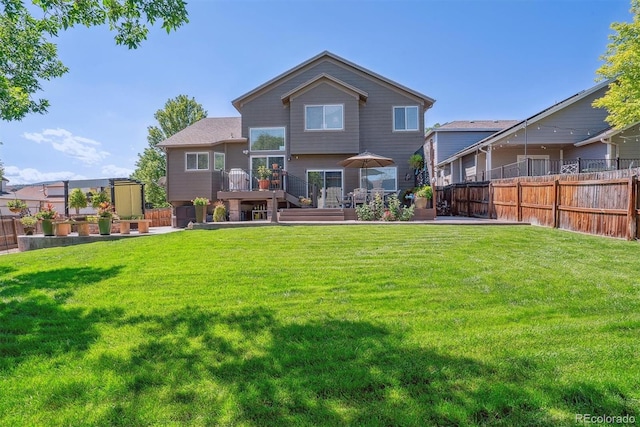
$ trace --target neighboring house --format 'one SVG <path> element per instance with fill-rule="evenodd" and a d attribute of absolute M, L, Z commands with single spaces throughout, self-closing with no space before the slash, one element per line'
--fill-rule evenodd
<path fill-rule="evenodd" d="M 336 207 L 349 192 L 360 187 L 379 187 L 390 193 L 412 187 L 413 181 L 403 179 L 411 172 L 407 160 L 424 142 L 424 113 L 436 102 L 427 96 L 399 84 L 328 52 L 323 52 L 232 101 L 241 118 L 210 118 L 201 120 L 159 144 L 167 152 L 167 199 L 175 207 L 189 206 L 195 197 L 221 199 L 229 203 L 231 220 L 246 218 L 246 214 L 269 203 L 268 194 L 255 192 L 258 188 L 256 172 L 261 165 L 273 170 L 270 189 L 275 191 L 279 206 L 295 206 L 300 196 L 312 196 L 316 207 Z M 384 168 L 350 169 L 338 166 L 339 161 L 365 151 L 392 158 L 396 164 Z"/>
<path fill-rule="evenodd" d="M 613 130 L 605 120 L 607 115 L 606 110 L 592 107 L 593 101 L 603 96 L 608 89 L 609 81 L 605 81 L 589 89 L 574 95 L 532 116 L 458 151 L 445 159 L 439 159 L 436 165 L 439 171 L 439 183 L 446 184 L 468 181 L 477 181 L 527 175 L 544 175 L 558 173 L 570 173 L 622 168 L 637 166 L 640 158 L 640 144 L 636 143 L 640 131 L 632 132 L 636 125 L 620 130 Z"/>
<path fill-rule="evenodd" d="M 498 132 L 514 125 L 519 121 L 515 120 L 476 120 L 464 121 L 460 120 L 447 123 L 429 130 L 425 136 L 425 143 L 424 152 L 428 154 L 433 146 L 433 161 L 436 166 L 456 153 Z M 443 178 L 447 175 L 451 174 L 447 171 L 441 171 L 436 167 L 435 173 L 431 172 L 437 179 L 437 185 L 444 185 Z M 475 171 L 469 169 L 465 176 L 475 175 Z M 462 176 L 458 180 L 463 181 Z"/>
<path fill-rule="evenodd" d="M 48 182 L 32 184 L 17 185 L 9 190 L 9 194 L 0 194 L 0 209 L 5 207 L 8 200 L 16 198 L 25 201 L 31 214 L 37 213 L 41 208 L 50 203 L 61 216 L 68 216 L 75 213 L 75 209 L 67 207 L 67 202 L 70 192 L 75 188 L 80 188 L 89 197 L 102 191 L 108 191 L 118 214 L 122 216 L 134 216 L 143 214 L 144 187 L 141 183 L 124 178 L 118 178 L 110 179 L 105 178 L 101 179 L 92 179 Z M 97 213 L 90 203 L 88 207 L 79 210 L 81 215 L 92 215 Z"/>

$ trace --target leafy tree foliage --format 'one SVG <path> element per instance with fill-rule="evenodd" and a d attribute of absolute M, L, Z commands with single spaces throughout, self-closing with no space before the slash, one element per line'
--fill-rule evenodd
<path fill-rule="evenodd" d="M 74 188 L 71 192 L 69 196 L 69 207 L 74 208 L 77 216 L 80 209 L 86 207 L 88 203 L 88 200 L 85 193 L 79 188 Z"/>
<path fill-rule="evenodd" d="M 148 127 L 148 146 L 138 157 L 135 170 L 131 177 L 145 184 L 145 200 L 157 207 L 168 206 L 166 199 L 166 192 L 163 186 L 159 185 L 158 180 L 166 175 L 166 157 L 164 151 L 156 145 L 161 142 L 201 119 L 207 117 L 207 112 L 194 98 L 190 98 L 185 95 L 180 95 L 175 98 L 167 100 L 163 109 L 157 110 L 154 116 L 159 125 Z"/>
<path fill-rule="evenodd" d="M 631 0 L 631 11 L 634 16 L 632 22 L 614 23 L 610 27 L 616 32 L 609 36 L 610 40 L 606 53 L 601 57 L 606 62 L 596 71 L 599 76 L 606 79 L 613 79 L 605 96 L 594 101 L 593 105 L 597 107 L 606 108 L 609 114 L 606 119 L 613 127 L 622 128 L 640 121 L 640 0 Z"/>
<path fill-rule="evenodd" d="M 284 141 L 282 137 L 280 137 L 264 133 L 259 135 L 257 139 L 253 142 L 252 147 L 253 150 L 277 150 L 284 145 Z"/>
<path fill-rule="evenodd" d="M 188 22 L 185 0 L 32 0 L 33 7 L 27 8 L 24 4 L 26 0 L 0 0 L 0 120 L 19 120 L 31 113 L 45 113 L 49 105 L 47 99 L 34 99 L 34 95 L 41 90 L 41 81 L 63 76 L 68 70 L 58 58 L 56 45 L 49 41 L 61 31 L 80 24 L 89 27 L 107 24 L 115 34 L 115 43 L 136 49 L 147 36 L 148 32 L 147 23 L 151 25 L 158 21 L 162 21 L 161 27 L 169 32 Z M 33 12 L 38 12 L 39 16 L 35 17 Z"/>

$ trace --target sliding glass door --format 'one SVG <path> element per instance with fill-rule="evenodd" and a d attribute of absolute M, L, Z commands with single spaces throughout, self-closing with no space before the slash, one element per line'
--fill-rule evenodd
<path fill-rule="evenodd" d="M 309 196 L 316 197 L 318 208 L 339 208 L 343 197 L 343 182 L 342 171 L 338 170 L 307 170 L 308 192 Z"/>

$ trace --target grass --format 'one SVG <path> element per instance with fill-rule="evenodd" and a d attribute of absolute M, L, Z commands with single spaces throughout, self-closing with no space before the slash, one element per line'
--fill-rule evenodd
<path fill-rule="evenodd" d="M 0 256 L 0 425 L 240 425 L 371 425 L 575 425 L 576 414 L 640 417 L 640 276 L 638 243 L 522 226 L 484 227 L 401 225 L 291 226 L 184 232 Z"/>

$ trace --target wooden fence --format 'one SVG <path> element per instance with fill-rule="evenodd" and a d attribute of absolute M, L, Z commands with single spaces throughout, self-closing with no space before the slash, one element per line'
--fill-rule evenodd
<path fill-rule="evenodd" d="M 164 208 L 150 209 L 145 210 L 144 218 L 152 220 L 150 227 L 172 226 L 172 208 L 168 208 Z"/>
<path fill-rule="evenodd" d="M 639 168 L 590 174 L 562 175 L 535 177 L 524 177 L 487 182 L 458 184 L 436 189 L 436 196 L 439 203 L 446 200 L 450 207 L 452 215 L 472 216 L 510 220 L 599 235 L 630 239 L 640 239 L 640 216 L 638 174 Z"/>
<path fill-rule="evenodd" d="M 20 222 L 16 220 L 12 217 L 3 217 L 0 221 L 0 251 L 11 249 L 14 249 L 18 247 L 18 242 L 17 237 L 22 230 Z"/>

